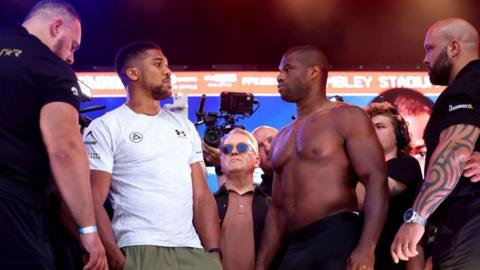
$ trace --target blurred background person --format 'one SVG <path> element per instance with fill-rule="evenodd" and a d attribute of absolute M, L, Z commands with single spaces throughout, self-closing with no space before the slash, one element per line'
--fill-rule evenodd
<path fill-rule="evenodd" d="M 272 195 L 272 191 L 273 171 L 271 162 L 270 153 L 271 143 L 274 137 L 278 132 L 278 130 L 272 127 L 268 126 L 259 126 L 253 130 L 252 134 L 256 138 L 259 147 L 260 167 L 264 173 L 261 175 L 262 181 L 260 186 L 261 190 L 270 196 Z"/>
<path fill-rule="evenodd" d="M 405 88 L 392 88 L 381 93 L 376 98 L 371 101 L 371 103 L 384 102 L 389 102 L 395 107 L 405 120 L 407 122 L 409 131 L 411 135 L 411 143 L 412 149 L 411 154 L 419 161 L 422 172 L 423 172 L 425 162 L 426 148 L 423 136 L 424 131 L 431 114 L 433 107 L 433 101 L 421 93 L 413 89 Z"/>
<path fill-rule="evenodd" d="M 412 204 L 415 197 L 415 193 L 422 180 L 422 175 L 419 162 L 410 155 L 412 148 L 410 145 L 411 139 L 408 126 L 405 119 L 400 115 L 395 107 L 388 102 L 381 103 L 372 103 L 364 109 L 372 120 L 377 135 L 385 153 L 385 159 L 387 166 L 388 184 L 390 192 L 390 204 L 386 222 L 383 230 L 377 245 L 375 257 L 375 270 L 405 270 L 408 262 L 409 266 L 419 265 L 420 268 L 408 268 L 409 269 L 423 269 L 423 260 L 418 261 L 420 256 L 407 262 L 403 262 L 396 265 L 390 255 L 389 249 L 397 231 L 403 222 L 403 214 Z M 360 208 L 363 203 L 364 193 L 364 189 L 363 184 L 358 183 L 357 192 Z"/>

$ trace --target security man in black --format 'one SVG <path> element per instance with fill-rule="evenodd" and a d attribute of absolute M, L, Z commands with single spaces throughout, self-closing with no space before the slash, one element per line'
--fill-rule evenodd
<path fill-rule="evenodd" d="M 447 198 L 432 215 L 429 220 L 434 226 L 438 227 L 432 252 L 434 269 L 480 269 L 480 258 L 470 253 L 471 250 L 480 250 L 480 183 L 474 183 L 462 174 L 458 184 Z M 431 157 L 439 142 L 440 133 L 451 126 L 459 124 L 466 124 L 475 126 L 480 128 L 480 60 L 474 60 L 464 67 L 458 74 L 452 83 L 444 90 L 435 103 L 431 117 L 425 129 L 424 138 L 428 150 L 426 158 L 426 172 Z M 462 265 L 462 261 L 470 263 L 463 268 L 448 268 L 449 265 Z M 478 138 L 473 151 L 480 151 L 480 142 Z"/>
<path fill-rule="evenodd" d="M 49 159 L 42 138 L 39 121 L 41 108 L 48 103 L 60 101 L 70 104 L 78 110 L 80 89 L 75 75 L 70 66 L 56 55 L 34 35 L 29 34 L 25 28 L 20 26 L 0 31 L 0 220 L 0 269 L 11 269 L 10 265 L 24 265 L 24 269 L 53 269 L 53 262 L 47 229 L 46 214 L 46 191 L 51 174 L 49 164 Z"/>

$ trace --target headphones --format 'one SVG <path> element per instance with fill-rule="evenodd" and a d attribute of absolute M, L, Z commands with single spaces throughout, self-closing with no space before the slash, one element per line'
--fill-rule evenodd
<path fill-rule="evenodd" d="M 396 108 L 391 108 L 390 111 L 393 115 L 393 119 L 395 120 L 396 126 L 395 130 L 396 142 L 397 147 L 400 149 L 407 145 L 410 141 L 410 136 L 408 132 L 408 124 L 400 114 Z"/>

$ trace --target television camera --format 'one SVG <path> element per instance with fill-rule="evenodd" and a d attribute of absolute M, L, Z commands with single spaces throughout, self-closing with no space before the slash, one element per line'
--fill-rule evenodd
<path fill-rule="evenodd" d="M 200 102 L 199 108 L 196 113 L 197 119 L 195 123 L 196 127 L 203 124 L 206 126 L 203 138 L 207 144 L 213 147 L 218 147 L 222 137 L 236 127 L 244 128 L 245 127 L 236 125 L 237 121 L 241 119 L 247 118 L 254 114 L 259 107 L 259 102 L 255 100 L 253 94 L 249 93 L 227 92 L 222 92 L 220 96 L 220 113 L 212 112 L 204 112 L 204 108 L 206 97 L 205 93 L 202 96 Z"/>

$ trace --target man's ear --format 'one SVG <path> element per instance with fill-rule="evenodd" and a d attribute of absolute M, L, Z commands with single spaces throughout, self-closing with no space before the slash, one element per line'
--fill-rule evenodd
<path fill-rule="evenodd" d="M 50 24 L 50 32 L 51 36 L 55 38 L 56 37 L 58 36 L 60 32 L 59 28 L 64 24 L 64 21 L 60 19 L 58 19 L 56 20 Z"/>
<path fill-rule="evenodd" d="M 311 79 L 321 76 L 321 73 L 322 71 L 318 65 L 312 65 L 309 70 L 309 74 Z"/>
<path fill-rule="evenodd" d="M 461 45 L 459 41 L 457 40 L 452 40 L 447 46 L 447 53 L 450 57 L 454 57 L 458 55 L 460 53 L 461 49 Z"/>
<path fill-rule="evenodd" d="M 140 73 L 138 69 L 134 67 L 129 67 L 128 69 L 127 67 L 125 71 L 126 75 L 130 81 L 137 81 L 140 77 Z"/>
<path fill-rule="evenodd" d="M 257 155 L 255 157 L 255 166 L 256 168 L 260 166 L 260 157 L 261 156 Z"/>

